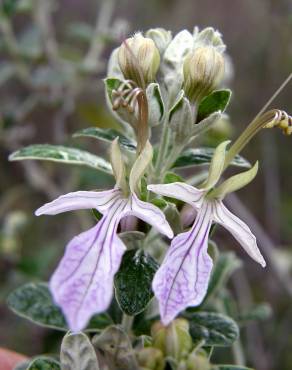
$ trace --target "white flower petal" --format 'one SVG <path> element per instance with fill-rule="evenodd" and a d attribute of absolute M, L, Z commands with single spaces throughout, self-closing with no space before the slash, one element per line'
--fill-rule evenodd
<path fill-rule="evenodd" d="M 201 207 L 203 200 L 205 192 L 204 190 L 196 188 L 188 184 L 179 182 L 167 184 L 148 185 L 147 189 L 160 195 L 171 197 L 180 200 L 189 204 L 198 209 Z"/>
<path fill-rule="evenodd" d="M 35 213 L 37 216 L 46 214 L 47 215 L 54 215 L 65 212 L 74 210 L 83 209 L 90 209 L 94 208 L 98 209 L 101 213 L 105 213 L 112 205 L 117 199 L 121 198 L 121 191 L 118 189 L 113 189 L 111 190 L 103 191 L 99 192 L 93 191 L 82 191 L 72 192 L 61 196 L 51 202 L 47 203 L 38 209 L 37 209 Z"/>
<path fill-rule="evenodd" d="M 228 230 L 241 245 L 251 258 L 253 259 L 264 267 L 267 265 L 257 245 L 256 238 L 254 234 L 251 231 L 247 224 L 246 224 L 240 219 L 228 210 L 225 206 L 222 201 L 215 201 L 214 204 L 214 221 L 218 223 Z"/>
<path fill-rule="evenodd" d="M 130 197 L 129 208 L 125 212 L 123 216 L 124 217 L 128 215 L 133 215 L 139 218 L 147 223 L 151 225 L 161 233 L 165 235 L 169 238 L 173 238 L 173 232 L 167 221 L 165 216 L 163 212 L 157 207 L 150 203 L 142 201 L 133 193 L 131 199 Z"/>

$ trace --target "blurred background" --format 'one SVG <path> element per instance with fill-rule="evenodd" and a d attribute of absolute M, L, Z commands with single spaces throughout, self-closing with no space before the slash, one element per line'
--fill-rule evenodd
<path fill-rule="evenodd" d="M 227 112 L 230 116 L 230 124 L 220 127 L 209 134 L 205 144 L 213 145 L 227 136 L 236 137 L 276 90 L 292 70 L 292 0 L 204 0 L 150 0 L 146 1 L 124 0 L 1 0 L 0 31 L 0 295 L 0 345 L 30 355 L 55 351 L 59 344 L 60 335 L 54 331 L 42 329 L 18 317 L 7 309 L 5 302 L 8 293 L 25 282 L 47 280 L 63 252 L 65 243 L 93 222 L 87 213 L 77 212 L 50 218 L 36 218 L 32 212 L 42 204 L 61 194 L 80 189 L 102 188 L 111 184 L 111 178 L 94 170 L 49 163 L 31 162 L 7 162 L 8 154 L 21 147 L 33 143 L 66 144 L 98 152 L 106 151 L 106 147 L 95 141 L 71 138 L 71 134 L 81 128 L 92 126 L 120 128 L 106 109 L 102 80 L 106 72 L 106 64 L 111 51 L 130 33 L 155 27 L 163 27 L 175 33 L 185 28 L 191 31 L 195 25 L 201 27 L 212 26 L 222 32 L 233 67 L 230 86 L 233 91 L 232 100 Z M 253 163 L 258 158 L 261 164 L 260 171 L 252 185 L 227 199 L 230 208 L 249 224 L 258 238 L 258 243 L 268 263 L 267 269 L 263 270 L 245 256 L 231 237 L 219 228 L 214 237 L 222 249 L 234 249 L 246 263 L 235 273 L 230 285 L 242 310 L 247 309 L 256 303 L 269 302 L 273 313 L 268 320 L 258 323 L 251 323 L 241 332 L 248 364 L 259 370 L 287 370 L 292 368 L 292 199 L 291 138 L 282 135 L 280 130 L 267 130 L 260 133 L 242 154 Z M 291 82 L 272 105 L 292 113 Z"/>

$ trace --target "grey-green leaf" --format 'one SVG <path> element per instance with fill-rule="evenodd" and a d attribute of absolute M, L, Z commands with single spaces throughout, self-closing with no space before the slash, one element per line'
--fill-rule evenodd
<path fill-rule="evenodd" d="M 119 142 L 121 146 L 130 151 L 136 151 L 136 143 L 135 141 L 128 138 L 115 129 L 105 129 L 94 127 L 88 127 L 90 128 L 83 129 L 77 132 L 72 136 L 75 137 L 88 137 L 98 139 L 106 142 L 110 142 L 110 143 L 117 137 L 119 137 Z"/>
<path fill-rule="evenodd" d="M 59 362 L 51 358 L 47 357 L 37 357 L 39 358 L 34 359 L 27 368 L 26 370 L 61 370 L 61 368 Z"/>
<path fill-rule="evenodd" d="M 228 89 L 224 90 L 217 90 L 212 93 L 203 99 L 199 105 L 198 110 L 197 122 L 199 122 L 207 117 L 211 114 L 217 111 L 219 111 L 224 112 L 230 100 L 231 95 L 231 91 Z"/>
<path fill-rule="evenodd" d="M 145 252 L 140 250 L 130 250 L 125 253 L 119 270 L 115 277 L 115 291 L 116 297 L 122 311 L 128 315 L 136 315 L 144 310 L 149 302 L 152 298 L 153 294 L 151 286 L 154 275 L 159 266 L 151 256 Z"/>
<path fill-rule="evenodd" d="M 42 160 L 65 163 L 66 164 L 70 164 L 83 165 L 106 172 L 107 173 L 112 174 L 112 169 L 110 163 L 104 160 L 104 159 L 86 151 L 70 147 L 61 146 L 57 145 L 45 144 L 38 144 L 34 145 L 31 145 L 20 149 L 16 151 L 9 156 L 9 161 L 29 160 Z"/>
<path fill-rule="evenodd" d="M 146 94 L 148 102 L 148 109 L 149 113 L 148 122 L 150 127 L 153 127 L 159 124 L 164 114 L 165 109 L 160 88 L 158 83 L 152 83 L 150 84 L 149 84 L 146 90 Z"/>
<path fill-rule="evenodd" d="M 200 148 L 190 148 L 185 150 L 178 158 L 173 165 L 173 169 L 174 168 L 188 167 L 197 165 L 208 164 L 211 162 L 214 152 L 214 148 L 206 147 Z M 232 160 L 231 165 L 238 167 L 245 168 L 250 168 L 251 164 L 246 159 L 239 155 L 238 155 Z"/>
<path fill-rule="evenodd" d="M 54 304 L 52 297 L 47 284 L 42 282 L 38 283 L 28 283 L 18 288 L 8 296 L 7 303 L 10 309 L 18 315 L 27 319 L 41 326 L 47 327 L 63 331 L 69 331 L 64 317 L 59 307 Z M 104 314 L 94 315 L 90 322 L 87 329 L 89 331 L 98 331 L 113 323 L 110 318 L 105 312 Z"/>
<path fill-rule="evenodd" d="M 95 351 L 88 337 L 83 333 L 68 333 L 63 339 L 61 347 L 60 359 L 61 361 L 62 370 L 76 370 L 74 369 L 83 370 L 99 370 L 99 367 Z"/>
<path fill-rule="evenodd" d="M 211 312 L 186 312 L 185 315 L 189 320 L 190 326 L 190 333 L 194 341 L 198 341 L 205 340 L 205 346 L 229 346 L 238 338 L 239 334 L 239 330 L 237 325 L 234 320 L 229 317 L 222 314 Z"/>

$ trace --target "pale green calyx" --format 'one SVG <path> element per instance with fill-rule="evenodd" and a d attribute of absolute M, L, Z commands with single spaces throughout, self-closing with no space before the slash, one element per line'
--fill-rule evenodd
<path fill-rule="evenodd" d="M 244 172 L 233 176 L 229 178 L 226 180 L 216 188 L 211 191 L 208 195 L 209 198 L 222 199 L 229 193 L 236 191 L 240 189 L 250 183 L 255 177 L 258 171 L 258 160 L 253 167 L 247 171 Z"/>
<path fill-rule="evenodd" d="M 125 168 L 118 140 L 118 138 L 117 138 L 112 142 L 110 150 L 110 158 L 113 171 L 116 180 L 116 184 L 122 191 L 126 196 L 128 192 L 128 188 L 126 180 L 125 172 Z"/>
<path fill-rule="evenodd" d="M 133 37 L 129 38 L 123 42 L 118 51 L 118 62 L 121 70 L 125 78 L 126 79 L 134 81 L 138 86 L 144 89 L 149 83 L 154 81 L 160 64 L 160 55 L 157 47 L 152 39 L 145 37 L 140 33 L 136 33 Z"/>
<path fill-rule="evenodd" d="M 209 174 L 207 179 L 203 185 L 201 187 L 207 190 L 211 189 L 212 188 L 216 185 L 219 180 L 224 168 L 226 149 L 227 145 L 231 142 L 227 140 L 218 145 L 216 149 L 215 150 L 209 169 Z"/>
<path fill-rule="evenodd" d="M 216 48 L 218 52 L 224 52 L 226 48 L 226 46 L 223 41 L 221 33 L 217 30 L 216 30 L 212 27 L 208 27 L 199 32 L 199 27 L 195 27 L 194 30 L 193 34 L 195 46 L 196 47 L 208 46 L 212 46 Z"/>
<path fill-rule="evenodd" d="M 153 28 L 155 29 L 151 29 L 146 32 L 146 36 L 154 41 L 160 53 L 163 54 L 172 39 L 172 35 L 171 31 L 168 31 L 162 28 Z"/>
<path fill-rule="evenodd" d="M 213 46 L 201 46 L 203 47 L 198 47 L 190 52 L 189 53 L 184 60 L 183 69 L 184 80 L 183 85 L 185 92 L 189 99 L 194 102 L 198 102 L 204 97 L 211 93 L 221 82 L 224 76 L 224 58 L 221 52 L 220 52 Z"/>
<path fill-rule="evenodd" d="M 130 175 L 129 181 L 130 189 L 132 193 L 138 193 L 140 189 L 140 181 L 142 177 L 145 173 L 147 169 L 147 168 L 151 163 L 153 155 L 153 149 L 149 141 L 147 141 L 143 149 L 137 158 L 131 170 Z"/>

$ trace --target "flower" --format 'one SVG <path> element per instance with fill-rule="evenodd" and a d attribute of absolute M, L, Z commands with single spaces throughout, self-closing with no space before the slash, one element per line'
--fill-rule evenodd
<path fill-rule="evenodd" d="M 216 148 L 210 167 L 209 176 L 203 187 L 199 189 L 184 183 L 177 182 L 169 184 L 149 185 L 148 189 L 158 194 L 179 199 L 191 205 L 197 212 L 197 216 L 190 230 L 180 234 L 174 238 L 161 266 L 156 273 L 153 282 L 153 288 L 155 295 L 159 302 L 161 319 L 165 326 L 187 307 L 199 305 L 205 297 L 213 264 L 212 260 L 207 252 L 209 231 L 213 222 L 220 224 L 230 232 L 252 258 L 264 267 L 266 263 L 257 246 L 256 239 L 248 226 L 226 208 L 222 201 L 225 195 L 240 188 L 248 183 L 255 177 L 258 167 L 257 162 L 254 167 L 244 173 L 233 176 L 214 189 L 214 187 L 218 181 L 223 170 L 225 158 L 225 148 L 229 142 L 224 142 Z"/>
<path fill-rule="evenodd" d="M 123 165 L 117 142 L 115 140 L 112 151 L 112 163 L 117 182 L 115 189 L 103 191 L 78 191 L 63 195 L 51 202 L 44 205 L 36 211 L 36 215 L 54 215 L 64 212 L 81 209 L 97 209 L 103 216 L 97 225 L 73 238 L 68 244 L 64 255 L 52 277 L 49 284 L 54 300 L 62 309 L 71 330 L 75 332 L 83 329 L 93 314 L 102 312 L 107 309 L 111 301 L 113 292 L 113 278 L 119 267 L 126 247 L 117 234 L 117 230 L 120 220 L 125 217 L 133 215 L 152 225 L 160 232 L 171 238 L 173 234 L 162 211 L 154 205 L 142 201 L 137 197 L 135 188 L 152 155 L 152 149 L 149 142 L 134 164 L 130 176 L 130 191 L 127 195 L 125 188 Z"/>

